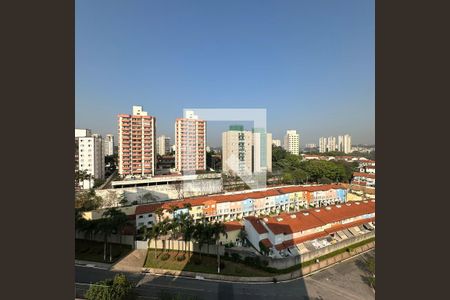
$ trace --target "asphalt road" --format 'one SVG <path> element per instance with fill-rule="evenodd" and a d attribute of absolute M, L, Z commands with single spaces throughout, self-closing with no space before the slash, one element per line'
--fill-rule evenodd
<path fill-rule="evenodd" d="M 137 274 L 126 274 L 128 278 L 139 285 L 136 289 L 140 299 L 160 299 L 162 293 L 180 294 L 181 299 L 202 299 L 206 300 L 213 299 L 223 300 L 276 299 L 347 299 L 354 300 L 375 299 L 375 295 L 372 289 L 365 283 L 364 278 L 367 274 L 364 268 L 364 258 L 375 255 L 373 250 L 363 255 L 356 257 L 307 277 L 288 282 L 278 283 L 249 284 L 216 282 L 186 278 L 177 278 L 161 276 L 157 277 L 151 275 Z M 115 272 L 87 267 L 75 266 L 75 272 L 77 297 L 81 298 L 90 283 L 113 277 Z"/>

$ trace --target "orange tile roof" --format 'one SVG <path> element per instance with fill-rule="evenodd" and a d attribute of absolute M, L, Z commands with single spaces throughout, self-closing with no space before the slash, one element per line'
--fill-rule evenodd
<path fill-rule="evenodd" d="M 271 231 L 275 234 L 290 234 L 320 227 L 332 223 L 367 214 L 374 213 L 375 211 L 375 202 L 367 201 L 367 203 L 361 202 L 354 202 L 340 205 L 340 208 L 336 205 L 328 206 L 329 210 L 322 206 L 317 213 L 316 209 L 310 209 L 294 213 L 282 213 L 277 216 L 269 217 L 264 222 Z M 290 217 L 295 214 L 295 218 Z M 303 214 L 308 212 L 308 215 Z M 280 217 L 282 220 L 278 221 Z"/>
<path fill-rule="evenodd" d="M 337 205 L 328 206 L 329 210 L 324 207 L 321 207 L 318 213 L 315 209 L 311 209 L 310 213 L 318 219 L 323 222 L 324 225 L 355 217 L 376 212 L 375 211 L 375 203 L 367 200 L 367 203 L 357 201 L 355 202 L 348 202 L 345 204 L 340 205 L 340 209 Z"/>
<path fill-rule="evenodd" d="M 224 223 L 225 227 L 225 231 L 230 232 L 228 231 L 233 231 L 242 229 L 245 226 L 238 221 L 231 221 L 229 222 Z"/>
<path fill-rule="evenodd" d="M 162 204 L 160 203 L 153 203 L 155 204 L 150 204 L 140 205 L 136 207 L 135 213 L 136 215 L 148 213 L 154 212 L 157 208 L 162 207 Z"/>
<path fill-rule="evenodd" d="M 362 177 L 371 178 L 375 179 L 375 174 L 364 173 L 358 172 L 354 172 L 353 175 L 355 177 Z"/>
<path fill-rule="evenodd" d="M 273 246 L 269 239 L 268 238 L 264 238 L 266 239 L 261 240 L 261 242 L 265 247 L 270 248 Z"/>
<path fill-rule="evenodd" d="M 250 222 L 257 232 L 259 234 L 263 234 L 268 232 L 266 228 L 262 225 L 260 220 L 257 218 L 253 216 L 252 216 L 245 217 L 245 219 Z"/>

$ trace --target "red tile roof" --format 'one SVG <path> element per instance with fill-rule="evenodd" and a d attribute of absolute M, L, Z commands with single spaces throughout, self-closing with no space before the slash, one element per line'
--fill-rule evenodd
<path fill-rule="evenodd" d="M 335 205 L 332 206 L 328 206 L 329 210 L 322 207 L 318 213 L 314 209 L 310 210 L 310 213 L 320 220 L 324 225 L 337 222 L 343 220 L 375 212 L 375 203 L 368 201 L 368 203 L 361 202 L 357 201 L 358 202 L 347 202 L 346 204 L 342 204 L 340 208 Z"/>
<path fill-rule="evenodd" d="M 225 231 L 230 232 L 228 231 L 233 231 L 242 229 L 245 226 L 238 221 L 231 221 L 229 222 L 224 223 L 225 227 Z"/>
<path fill-rule="evenodd" d="M 328 206 L 329 210 L 322 206 L 317 212 L 316 209 L 310 209 L 294 213 L 283 213 L 277 216 L 267 218 L 267 221 L 261 219 L 274 234 L 290 234 L 324 226 L 333 223 L 351 218 L 356 217 L 375 212 L 375 202 L 367 201 L 367 203 L 361 202 L 354 202 L 340 205 L 340 208 L 336 205 Z M 255 224 L 258 219 L 255 217 L 251 217 L 254 218 L 251 224 L 256 230 Z M 261 223 L 257 225 L 265 229 Z M 304 214 L 308 212 L 308 216 Z M 257 233 L 261 233 L 257 229 Z M 295 215 L 295 218 L 290 217 Z"/>
<path fill-rule="evenodd" d="M 371 178 L 375 179 L 375 174 L 364 173 L 358 172 L 354 172 L 353 175 L 355 177 L 362 177 Z"/>
<path fill-rule="evenodd" d="M 265 247 L 269 248 L 273 247 L 273 246 L 269 239 L 268 238 L 264 238 L 266 239 L 261 240 L 261 242 Z"/>
<path fill-rule="evenodd" d="M 308 215 L 304 215 L 304 211 L 290 214 L 288 213 L 283 213 L 277 216 L 267 218 L 267 221 L 264 221 L 269 229 L 275 234 L 289 234 L 306 230 L 322 226 L 323 222 L 318 219 L 310 213 Z M 295 218 L 292 218 L 291 215 L 296 216 Z M 280 217 L 283 220 L 278 221 Z"/>
<path fill-rule="evenodd" d="M 257 232 L 259 234 L 263 234 L 268 232 L 266 228 L 262 225 L 260 220 L 257 218 L 253 216 L 249 216 L 244 218 L 251 223 L 253 227 Z"/>
<path fill-rule="evenodd" d="M 150 204 L 140 205 L 136 207 L 135 215 L 136 213 L 136 215 L 148 213 L 154 212 L 157 208 L 162 207 L 162 204 L 160 203 L 153 203 L 155 204 Z"/>

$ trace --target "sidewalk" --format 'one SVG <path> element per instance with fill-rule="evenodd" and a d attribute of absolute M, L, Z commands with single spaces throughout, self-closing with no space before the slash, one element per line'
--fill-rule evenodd
<path fill-rule="evenodd" d="M 113 265 L 111 269 L 112 271 L 135 272 L 141 272 L 144 265 L 147 253 L 147 249 L 136 249 Z"/>

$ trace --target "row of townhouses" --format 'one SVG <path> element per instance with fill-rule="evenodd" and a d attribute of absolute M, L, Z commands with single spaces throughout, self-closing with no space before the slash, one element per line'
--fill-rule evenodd
<path fill-rule="evenodd" d="M 125 213 L 135 215 L 136 224 L 136 228 L 140 228 L 144 226 L 150 227 L 158 221 L 158 217 L 155 212 L 158 208 L 162 208 L 162 218 L 172 218 L 182 214 L 190 214 L 194 220 L 219 221 L 227 222 L 228 221 L 238 220 L 248 216 L 257 216 L 275 214 L 282 212 L 288 212 L 297 211 L 311 207 L 318 207 L 330 205 L 338 203 L 345 203 L 347 199 L 347 192 L 346 188 L 338 184 L 329 184 L 327 185 L 297 186 L 281 187 L 249 192 L 244 192 L 229 194 L 222 194 L 189 198 L 173 201 L 127 207 L 122 208 Z M 89 219 L 101 218 L 102 210 L 87 213 L 85 213 L 85 217 Z"/>
<path fill-rule="evenodd" d="M 294 213 L 282 213 L 276 216 L 268 217 L 259 217 L 251 216 L 244 218 L 244 225 L 248 239 L 256 249 L 260 250 L 264 247 L 269 250 L 269 255 L 277 257 L 293 256 L 300 255 L 314 249 L 318 249 L 343 240 L 369 232 L 374 229 L 375 215 L 375 199 L 356 202 L 351 202 L 318 208 L 314 208 Z"/>

